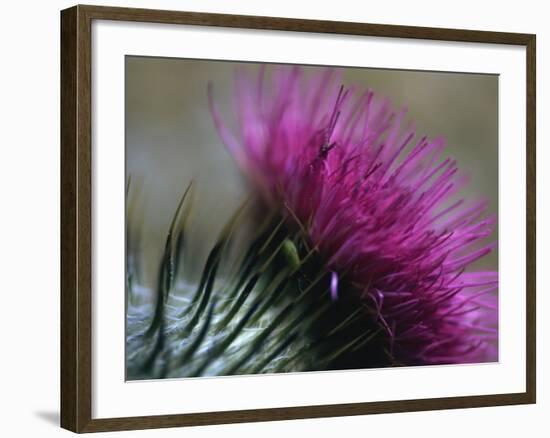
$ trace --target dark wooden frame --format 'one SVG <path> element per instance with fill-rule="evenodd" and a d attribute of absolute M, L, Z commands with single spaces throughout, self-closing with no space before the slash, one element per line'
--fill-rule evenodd
<path fill-rule="evenodd" d="M 61 426 L 75 432 L 89 432 L 264 421 L 386 413 L 536 403 L 536 358 L 535 223 L 535 138 L 536 78 L 535 73 L 536 35 L 525 34 L 309 20 L 281 18 L 87 6 L 80 5 L 61 11 Z M 526 101 L 527 105 L 527 259 L 526 392 L 506 394 L 312 406 L 120 418 L 92 419 L 92 366 L 91 355 L 92 345 L 91 246 L 91 171 L 91 26 L 92 20 L 115 20 L 308 32 L 504 44 L 525 46 L 527 55 L 526 71 L 527 75 Z"/>

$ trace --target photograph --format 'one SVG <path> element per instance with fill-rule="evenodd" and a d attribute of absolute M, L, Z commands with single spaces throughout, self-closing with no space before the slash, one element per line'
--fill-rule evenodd
<path fill-rule="evenodd" d="M 126 381 L 285 373 L 322 372 L 400 367 L 451 366 L 499 362 L 499 74 L 387 69 L 346 66 L 280 64 L 126 55 L 124 61 L 125 175 L 125 295 L 125 369 Z"/>
<path fill-rule="evenodd" d="M 409 15 L 382 22 L 367 14 L 343 20 L 336 15 L 318 19 L 306 12 L 300 17 L 225 12 L 77 5 L 60 11 L 60 361 L 60 422 L 63 429 L 81 433 L 280 421 L 430 411 L 442 428 L 448 423 L 446 411 L 488 407 L 537 403 L 536 240 L 536 32 L 487 24 L 476 28 L 407 21 Z M 424 430 L 402 424 L 403 431 Z"/>
<path fill-rule="evenodd" d="M 232 1 L 113 0 L 80 4 L 64 0 L 3 3 L 4 104 L 2 193 L 3 307 L 2 416 L 0 436 L 52 438 L 99 433 L 98 437 L 268 438 L 365 436 L 415 438 L 539 437 L 550 421 L 550 379 L 539 378 L 550 362 L 544 338 L 550 339 L 550 325 L 544 321 L 545 260 L 550 260 L 549 202 L 545 203 L 544 170 L 550 159 L 543 151 L 550 90 L 543 82 L 549 76 L 550 28 L 543 2 L 509 3 L 493 0 L 452 8 L 443 2 L 362 2 Z"/>

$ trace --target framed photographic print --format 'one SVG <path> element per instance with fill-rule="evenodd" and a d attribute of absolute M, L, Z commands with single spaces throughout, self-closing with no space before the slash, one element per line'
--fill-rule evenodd
<path fill-rule="evenodd" d="M 535 403 L 535 35 L 89 6 L 76 6 L 61 12 L 61 426 L 76 432 L 120 430 Z"/>

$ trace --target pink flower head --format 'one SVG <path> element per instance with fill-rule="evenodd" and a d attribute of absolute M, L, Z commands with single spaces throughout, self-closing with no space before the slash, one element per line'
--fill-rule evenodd
<path fill-rule="evenodd" d="M 306 75 L 298 66 L 279 66 L 269 73 L 262 68 L 257 76 L 245 71 L 238 71 L 235 89 L 235 110 L 238 126 L 234 135 L 222 118 L 209 90 L 211 111 L 217 128 L 226 146 L 267 203 L 282 207 L 289 221 L 299 221 L 307 230 L 309 237 L 332 274 L 331 296 L 338 300 L 338 276 L 345 276 L 372 316 L 388 335 L 390 353 L 395 362 L 410 365 L 493 361 L 497 359 L 497 302 L 498 276 L 496 272 L 470 272 L 467 267 L 490 252 L 495 244 L 482 244 L 492 231 L 496 218 L 485 216 L 486 202 L 468 202 L 455 196 L 466 181 L 458 175 L 456 161 L 443 155 L 445 144 L 442 139 L 415 138 L 415 127 L 405 123 L 406 110 L 395 112 L 388 100 L 380 99 L 371 91 L 343 87 L 335 70 L 328 69 L 318 74 Z"/>

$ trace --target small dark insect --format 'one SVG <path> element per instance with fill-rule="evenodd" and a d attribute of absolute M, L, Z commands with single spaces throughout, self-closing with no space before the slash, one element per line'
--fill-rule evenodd
<path fill-rule="evenodd" d="M 319 158 L 323 159 L 323 160 L 327 158 L 328 156 L 328 152 L 333 149 L 336 145 L 336 142 L 334 142 L 330 144 L 327 143 L 329 142 L 325 142 L 325 143 L 321 145 L 319 152 Z"/>

